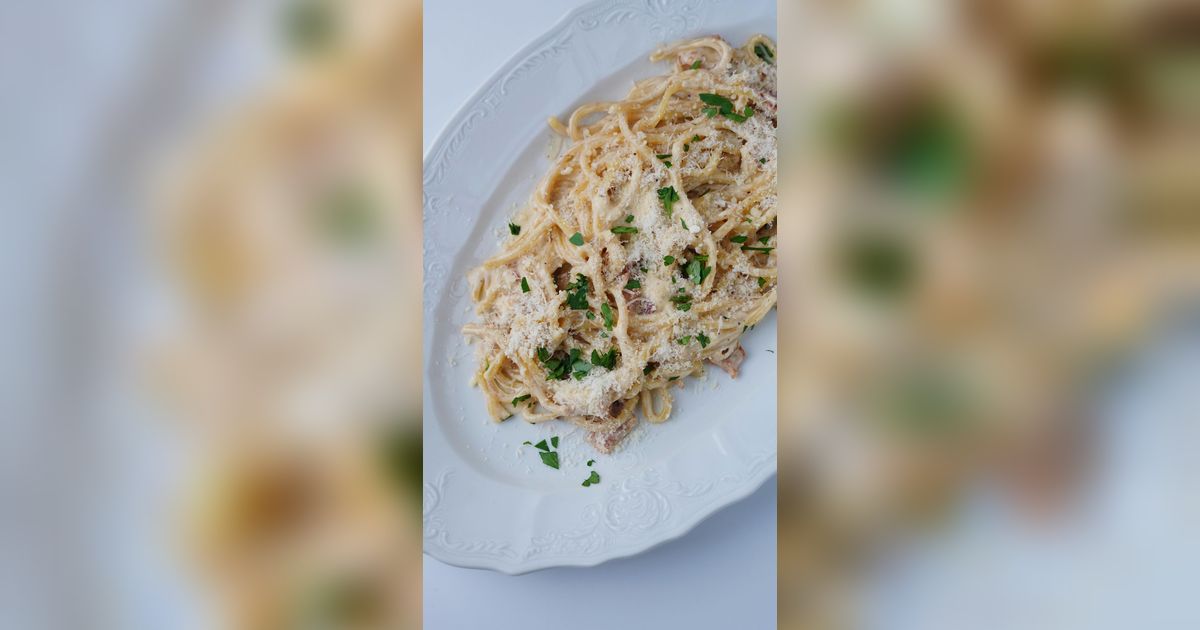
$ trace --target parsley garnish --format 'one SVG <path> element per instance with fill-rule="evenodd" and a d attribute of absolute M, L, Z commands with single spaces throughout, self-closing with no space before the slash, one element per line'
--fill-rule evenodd
<path fill-rule="evenodd" d="M 692 142 L 696 142 L 700 141 L 701 137 L 697 134 L 692 137 Z"/>
<path fill-rule="evenodd" d="M 588 278 L 582 274 L 577 274 L 577 281 L 568 286 L 567 301 L 569 307 L 574 310 L 584 310 L 588 309 L 587 293 L 589 285 Z"/>
<path fill-rule="evenodd" d="M 639 232 L 638 228 L 631 226 L 617 226 L 613 227 L 611 231 L 615 234 L 635 234 Z"/>
<path fill-rule="evenodd" d="M 663 160 L 671 158 L 671 154 L 669 153 L 667 154 L 656 154 L 656 157 L 661 160 Z"/>
<path fill-rule="evenodd" d="M 589 311 L 586 314 L 587 319 L 592 320 L 596 319 L 595 318 L 595 314 L 593 312 Z"/>
<path fill-rule="evenodd" d="M 523 442 L 523 445 L 527 445 L 532 446 L 532 444 L 529 440 Z"/>
<path fill-rule="evenodd" d="M 586 464 L 589 467 L 593 465 L 595 461 L 594 459 L 589 459 Z"/>
<path fill-rule="evenodd" d="M 689 336 L 685 336 L 677 339 L 677 343 L 680 345 L 688 345 L 693 337 Z"/>
<path fill-rule="evenodd" d="M 683 228 L 683 229 L 688 230 L 687 224 L 686 223 L 682 217 L 681 218 L 681 224 Z"/>
<path fill-rule="evenodd" d="M 761 43 L 759 43 L 754 46 L 754 51 L 757 56 L 765 62 L 769 64 L 773 64 L 773 60 L 775 56 L 774 52 L 767 46 Z"/>
<path fill-rule="evenodd" d="M 738 235 L 730 238 L 729 240 L 734 243 L 743 244 L 748 240 L 748 236 L 744 235 Z"/>
<path fill-rule="evenodd" d="M 678 310 L 685 311 L 689 311 L 692 306 L 692 296 L 688 294 L 680 294 L 672 297 L 671 300 Z"/>
<path fill-rule="evenodd" d="M 628 223 L 632 222 L 634 218 L 634 214 L 627 214 L 625 218 L 624 222 Z"/>
<path fill-rule="evenodd" d="M 760 247 L 742 246 L 740 250 L 747 251 L 755 251 L 767 253 L 771 251 L 776 248 L 768 247 Z"/>
<path fill-rule="evenodd" d="M 765 158 L 761 158 L 757 161 L 761 164 L 765 164 L 767 161 L 767 159 Z"/>
<path fill-rule="evenodd" d="M 665 255 L 663 261 L 665 266 L 666 265 L 670 265 L 674 263 L 675 259 L 674 257 L 670 255 Z"/>
<path fill-rule="evenodd" d="M 523 293 L 527 293 L 531 290 L 525 277 L 522 277 L 521 280 L 520 285 Z"/>
<path fill-rule="evenodd" d="M 549 451 L 550 449 L 545 439 L 541 440 L 541 441 L 534 445 L 536 448 L 542 451 Z"/>
<path fill-rule="evenodd" d="M 571 243 L 577 246 L 582 246 L 584 243 L 584 238 L 580 232 L 576 232 L 568 239 Z"/>
<path fill-rule="evenodd" d="M 764 286 L 766 283 L 766 279 L 767 278 L 759 276 L 757 281 L 760 288 Z"/>
<path fill-rule="evenodd" d="M 695 336 L 701 345 L 702 348 L 706 347 L 710 341 L 709 337 L 702 333 L 699 333 Z"/>
<path fill-rule="evenodd" d="M 701 66 L 701 60 L 697 60 L 692 64 L 691 69 L 694 69 L 692 70 L 699 69 Z"/>
<path fill-rule="evenodd" d="M 615 346 L 608 351 L 602 355 L 593 349 L 591 356 L 591 362 L 596 366 L 610 369 L 614 369 L 617 353 Z"/>
<path fill-rule="evenodd" d="M 641 282 L 635 279 L 630 279 L 624 286 L 625 289 L 631 289 L 629 290 L 641 288 Z"/>
<path fill-rule="evenodd" d="M 753 115 L 754 111 L 748 104 L 740 114 L 735 111 L 733 103 L 728 99 L 719 95 L 710 93 L 700 93 L 699 98 L 711 107 L 704 108 L 703 112 L 710 118 L 719 113 L 723 116 L 736 122 L 743 122 Z"/>
<path fill-rule="evenodd" d="M 548 466 L 555 469 L 559 469 L 559 460 L 557 452 L 543 452 L 539 454 L 543 463 Z"/>
<path fill-rule="evenodd" d="M 519 396 L 512 399 L 512 405 L 515 406 L 522 402 L 530 399 L 532 394 L 525 394 L 520 396 Z"/>
<path fill-rule="evenodd" d="M 763 236 L 758 239 L 758 240 L 761 244 L 765 245 L 769 242 L 770 238 L 770 236 Z"/>
<path fill-rule="evenodd" d="M 589 373 L 592 366 L 589 362 L 581 358 L 581 352 L 578 348 L 574 348 L 569 352 L 568 362 L 571 367 L 573 376 L 578 380 L 580 380 Z"/>
<path fill-rule="evenodd" d="M 600 478 L 599 474 L 595 471 L 591 471 L 591 475 L 581 483 L 583 487 L 587 487 L 598 484 L 600 482 Z"/>
<path fill-rule="evenodd" d="M 568 376 L 570 366 L 570 362 L 565 361 L 561 358 L 554 358 L 552 354 L 544 348 L 539 347 L 537 351 L 538 358 L 547 372 L 547 378 L 550 380 L 565 380 Z M 577 355 L 579 351 L 576 348 L 573 352 Z"/>
<path fill-rule="evenodd" d="M 687 266 L 686 271 L 688 277 L 693 283 L 698 285 L 702 283 L 712 270 L 712 268 L 702 263 L 707 260 L 707 256 L 701 256 L 697 255 Z"/>
<path fill-rule="evenodd" d="M 600 310 L 601 310 L 601 315 L 605 323 L 605 328 L 610 331 L 613 329 L 614 322 L 615 320 L 614 315 L 607 303 L 602 303 Z"/>
<path fill-rule="evenodd" d="M 673 187 L 665 187 L 657 190 L 657 194 L 660 201 L 669 218 L 672 216 L 672 209 L 673 203 L 680 200 L 680 197 Z"/>
<path fill-rule="evenodd" d="M 551 445 L 555 448 L 557 448 L 559 443 L 559 437 L 557 436 L 552 436 L 551 439 Z"/>
<path fill-rule="evenodd" d="M 521 230 L 521 226 L 514 224 L 510 222 L 508 225 L 511 235 L 519 235 Z"/>
<path fill-rule="evenodd" d="M 689 143 L 685 143 L 683 146 L 685 152 L 689 152 L 690 150 L 690 145 Z"/>

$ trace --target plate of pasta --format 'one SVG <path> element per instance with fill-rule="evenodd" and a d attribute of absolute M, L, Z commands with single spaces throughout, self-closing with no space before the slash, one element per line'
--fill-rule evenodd
<path fill-rule="evenodd" d="M 640 551 L 683 534 L 712 512 L 749 494 L 775 471 L 776 391 L 775 337 L 777 196 L 775 3 L 654 3 L 607 1 L 585 5 L 507 62 L 457 114 L 428 152 L 424 167 L 424 550 L 447 564 L 519 573 L 555 566 L 587 566 Z"/>

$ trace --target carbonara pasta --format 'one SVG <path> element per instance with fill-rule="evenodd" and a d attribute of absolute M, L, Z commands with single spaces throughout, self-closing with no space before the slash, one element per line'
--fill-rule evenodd
<path fill-rule="evenodd" d="M 588 429 L 590 443 L 601 452 L 611 452 L 637 424 L 637 407 L 649 423 L 665 422 L 672 409 L 671 387 L 711 362 L 735 377 L 745 353 L 738 341 L 776 305 L 776 82 L 774 42 L 757 35 L 738 49 L 716 36 L 687 40 L 654 52 L 651 61 L 670 61 L 671 72 L 637 82 L 623 101 L 583 104 L 563 123 L 551 118 L 550 126 L 570 142 L 523 208 L 512 218 L 501 251 L 472 271 L 469 277 L 478 320 L 464 327 L 464 334 L 476 343 L 479 365 L 474 381 L 484 392 L 490 417 L 499 422 L 519 412 L 530 423 L 564 419 Z"/>

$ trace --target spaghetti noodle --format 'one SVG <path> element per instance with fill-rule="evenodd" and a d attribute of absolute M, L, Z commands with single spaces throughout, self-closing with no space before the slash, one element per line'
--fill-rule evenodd
<path fill-rule="evenodd" d="M 550 126 L 571 141 L 522 210 L 510 221 L 510 234 L 499 253 L 472 271 L 469 278 L 478 321 L 464 326 L 463 333 L 476 342 L 479 367 L 473 381 L 484 391 L 490 416 L 500 422 L 520 411 L 530 423 L 564 419 L 589 430 L 589 442 L 601 452 L 611 452 L 637 424 L 636 407 L 650 423 L 665 422 L 673 408 L 669 388 L 702 371 L 705 360 L 735 375 L 745 353 L 738 341 L 776 304 L 776 83 L 774 43 L 756 35 L 739 49 L 714 36 L 684 41 L 654 52 L 651 61 L 670 60 L 672 72 L 637 82 L 623 101 L 583 104 L 563 123 L 551 118 Z"/>

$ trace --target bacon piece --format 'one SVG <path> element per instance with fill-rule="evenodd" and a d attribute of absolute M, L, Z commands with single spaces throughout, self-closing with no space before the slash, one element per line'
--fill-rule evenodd
<path fill-rule="evenodd" d="M 725 358 L 717 360 L 710 360 L 710 362 L 728 373 L 733 378 L 737 377 L 739 367 L 746 355 L 744 350 L 739 344 L 733 351 L 728 354 Z"/>
<path fill-rule="evenodd" d="M 605 430 L 600 430 L 589 433 L 587 440 L 598 452 L 605 454 L 611 454 L 619 443 L 623 441 L 629 434 L 637 423 L 637 414 L 630 414 L 629 419 L 615 427 Z"/>

